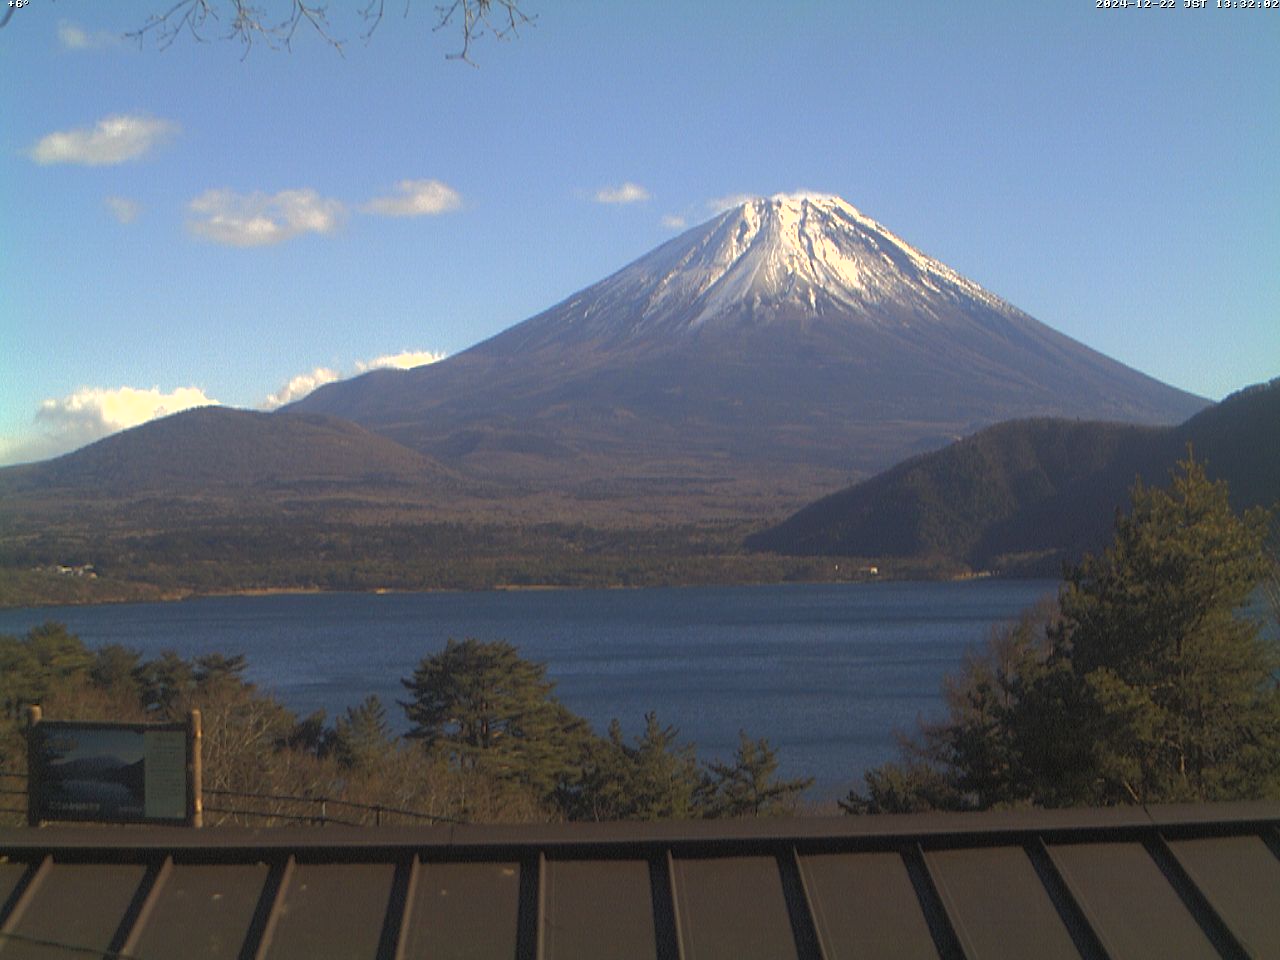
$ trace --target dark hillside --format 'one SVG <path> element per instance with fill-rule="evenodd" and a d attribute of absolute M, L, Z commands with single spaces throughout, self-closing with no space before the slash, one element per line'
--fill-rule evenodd
<path fill-rule="evenodd" d="M 879 557 L 931 557 L 962 562 L 974 568 L 1055 572 L 1059 563 L 1103 542 L 1136 477 L 1160 485 L 1190 444 L 1197 458 L 1207 462 L 1210 477 L 1228 480 L 1237 509 L 1280 501 L 1280 379 L 1236 394 L 1177 427 L 1165 428 L 1046 419 L 1015 421 L 994 426 L 936 452 L 916 457 L 869 480 L 815 502 L 777 526 L 748 538 L 748 548 L 786 554 Z"/>
<path fill-rule="evenodd" d="M 425 456 L 340 418 L 321 415 L 266 413 L 211 406 L 182 412 L 122 432 L 54 460 L 0 470 L 0 492 L 12 495 L 41 492 L 120 495 L 161 491 L 194 495 L 208 489 L 246 488 L 263 489 L 309 483 L 397 482 L 401 483 L 448 480 L 449 471 Z"/>

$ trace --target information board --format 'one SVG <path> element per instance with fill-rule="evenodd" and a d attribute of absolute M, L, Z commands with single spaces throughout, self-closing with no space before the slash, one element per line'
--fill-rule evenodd
<path fill-rule="evenodd" d="M 198 761 L 198 720 L 190 724 L 131 724 L 71 721 L 38 721 L 28 730 L 29 788 L 29 818 L 32 822 L 64 820 L 103 822 L 195 823 L 199 806 L 197 793 Z"/>

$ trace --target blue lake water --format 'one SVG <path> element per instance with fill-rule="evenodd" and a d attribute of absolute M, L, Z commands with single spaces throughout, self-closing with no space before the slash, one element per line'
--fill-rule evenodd
<path fill-rule="evenodd" d="M 678 728 L 704 759 L 731 756 L 740 729 L 777 747 L 784 775 L 817 777 L 811 799 L 828 800 L 861 783 L 860 771 L 896 757 L 894 730 L 913 730 L 918 716 L 940 716 L 942 677 L 958 668 L 967 649 L 981 646 L 992 629 L 1056 589 L 1056 582 L 977 580 L 957 583 L 890 583 L 699 588 L 402 594 L 334 594 L 215 598 L 170 603 L 0 610 L 0 633 L 18 634 L 49 618 L 65 623 L 92 648 L 119 643 L 151 656 L 169 648 L 186 657 L 212 652 L 247 655 L 249 678 L 303 715 L 322 708 L 331 717 L 373 693 L 382 698 L 399 729 L 408 727 L 395 701 L 405 695 L 399 679 L 409 676 L 422 658 L 443 649 L 447 638 L 509 639 L 526 657 L 545 662 L 560 699 L 602 732 L 615 716 L 629 735 L 640 731 L 646 710 Z"/>

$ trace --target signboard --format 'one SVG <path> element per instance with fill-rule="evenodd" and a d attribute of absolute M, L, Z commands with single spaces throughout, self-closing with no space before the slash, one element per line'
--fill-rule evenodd
<path fill-rule="evenodd" d="M 36 720 L 28 730 L 29 787 L 29 822 L 60 820 L 129 823 L 199 824 L 199 718 L 195 713 L 190 723 L 150 724 Z"/>

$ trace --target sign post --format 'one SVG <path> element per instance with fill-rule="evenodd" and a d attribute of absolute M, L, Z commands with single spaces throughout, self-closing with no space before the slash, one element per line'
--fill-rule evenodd
<path fill-rule="evenodd" d="M 110 823 L 149 823 L 201 826 L 202 817 L 200 746 L 202 737 L 199 711 L 193 711 L 185 723 L 129 723 L 42 720 L 40 707 L 32 707 L 29 715 L 28 740 L 28 821 L 34 826 L 46 821 L 84 821 Z"/>

